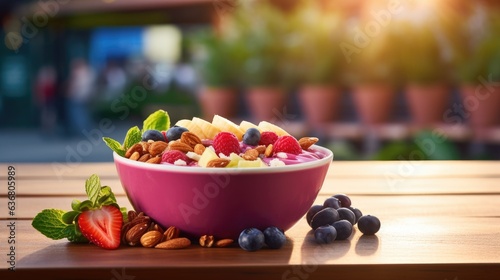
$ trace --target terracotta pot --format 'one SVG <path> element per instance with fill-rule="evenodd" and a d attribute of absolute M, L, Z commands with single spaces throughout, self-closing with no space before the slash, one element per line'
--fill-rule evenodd
<path fill-rule="evenodd" d="M 246 99 L 249 111 L 254 121 L 259 122 L 264 120 L 267 121 L 272 121 L 280 117 L 281 112 L 283 112 L 285 106 L 287 101 L 287 95 L 284 89 L 277 87 L 256 87 L 252 88 L 249 88 L 246 94 Z"/>
<path fill-rule="evenodd" d="M 465 109 L 465 117 L 470 125 L 473 127 L 482 128 L 488 128 L 500 124 L 500 86 L 486 85 L 465 85 L 461 87 L 461 93 L 462 103 Z"/>
<path fill-rule="evenodd" d="M 202 113 L 204 120 L 211 120 L 215 114 L 219 115 L 223 117 L 231 119 L 235 117 L 237 113 L 238 105 L 238 96 L 236 90 L 232 88 L 217 88 L 207 87 L 201 89 L 199 93 L 199 100 Z"/>
<path fill-rule="evenodd" d="M 375 125 L 389 122 L 392 116 L 397 92 L 391 85 L 376 84 L 374 85 L 361 85 L 353 87 L 353 101 L 362 123 L 366 125 Z"/>
<path fill-rule="evenodd" d="M 326 86 L 306 85 L 301 88 L 298 94 L 301 109 L 304 114 L 307 121 L 311 125 L 328 123 L 334 120 L 338 119 L 339 115 L 342 92 L 340 88 L 333 86 Z"/>
<path fill-rule="evenodd" d="M 414 124 L 420 127 L 424 127 L 443 122 L 443 115 L 447 108 L 449 108 L 451 93 L 450 88 L 445 84 L 438 83 L 440 84 L 421 85 L 411 84 L 406 87 L 405 94 L 409 110 Z"/>

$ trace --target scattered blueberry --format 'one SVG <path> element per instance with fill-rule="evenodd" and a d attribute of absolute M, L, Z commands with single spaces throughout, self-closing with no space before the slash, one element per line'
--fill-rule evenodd
<path fill-rule="evenodd" d="M 247 251 L 255 251 L 260 249 L 264 246 L 265 242 L 265 237 L 263 233 L 259 229 L 255 228 L 247 228 L 241 232 L 238 239 L 238 243 L 241 248 Z"/>
<path fill-rule="evenodd" d="M 331 225 L 326 225 L 328 226 L 321 226 L 317 228 L 314 232 L 314 236 L 317 243 L 322 244 L 327 244 L 332 242 L 336 239 L 337 235 L 337 232 L 335 228 Z"/>
<path fill-rule="evenodd" d="M 332 208 L 337 209 L 341 207 L 341 203 L 340 200 L 335 197 L 328 197 L 324 202 L 323 206 L 327 207 L 331 207 Z"/>
<path fill-rule="evenodd" d="M 339 220 L 339 215 L 336 209 L 330 208 L 324 208 L 316 213 L 313 217 L 311 221 L 311 226 L 314 230 L 315 229 L 321 226 L 330 225 Z"/>
<path fill-rule="evenodd" d="M 354 225 L 356 221 L 356 217 L 354 213 L 349 209 L 344 207 L 340 207 L 342 208 L 337 209 L 339 216 L 340 220 L 345 220 L 349 221 L 352 225 Z"/>
<path fill-rule="evenodd" d="M 279 249 L 284 245 L 286 241 L 286 237 L 283 231 L 280 229 L 276 227 L 267 227 L 263 232 L 265 240 L 265 243 L 269 248 L 274 249 Z"/>
<path fill-rule="evenodd" d="M 377 217 L 369 215 L 366 215 L 361 217 L 358 221 L 358 228 L 363 234 L 368 235 L 372 235 L 379 231 L 381 225 L 380 221 Z"/>
<path fill-rule="evenodd" d="M 142 135 L 142 141 L 146 141 L 150 140 L 157 141 L 165 141 L 164 135 L 160 131 L 151 129 L 152 130 L 146 130 Z"/>
<path fill-rule="evenodd" d="M 182 133 L 188 131 L 188 129 L 183 127 L 178 126 L 174 126 L 167 130 L 166 135 L 168 141 L 173 141 L 177 140 L 181 138 Z"/>
<path fill-rule="evenodd" d="M 316 213 L 324 208 L 324 206 L 322 205 L 313 205 L 308 211 L 306 215 L 306 219 L 309 225 L 311 225 L 311 221 L 313 217 Z"/>
<path fill-rule="evenodd" d="M 337 240 L 344 240 L 350 237 L 353 231 L 353 227 L 351 223 L 349 221 L 345 220 L 340 220 L 335 222 L 334 222 L 332 226 L 336 229 L 337 233 Z"/>
<path fill-rule="evenodd" d="M 351 206 L 351 201 L 349 197 L 347 195 L 343 194 L 337 194 L 332 196 L 340 200 L 341 204 L 341 207 L 347 207 Z"/>
<path fill-rule="evenodd" d="M 247 144 L 248 145 L 254 146 L 258 145 L 261 137 L 260 131 L 258 129 L 254 128 L 249 128 L 245 133 L 243 136 L 243 143 Z"/>
<path fill-rule="evenodd" d="M 351 206 L 347 208 L 349 209 L 354 213 L 356 218 L 355 221 L 355 225 L 359 220 L 362 215 L 363 215 L 361 211 L 357 208 Z"/>

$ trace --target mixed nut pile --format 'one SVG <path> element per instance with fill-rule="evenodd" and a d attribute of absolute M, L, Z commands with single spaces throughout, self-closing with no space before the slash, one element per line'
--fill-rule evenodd
<path fill-rule="evenodd" d="M 121 239 L 122 243 L 131 246 L 141 246 L 149 248 L 166 249 L 181 249 L 189 247 L 191 244 L 191 240 L 185 237 L 182 237 L 179 229 L 174 226 L 171 226 L 164 230 L 161 226 L 157 224 L 148 216 L 147 216 L 142 212 L 138 213 L 132 210 L 127 212 L 128 220 L 123 226 L 121 232 Z M 227 247 L 233 244 L 235 240 L 229 239 L 225 239 L 215 240 L 214 236 L 210 235 L 204 235 L 199 238 L 199 245 L 206 248 L 215 247 Z"/>

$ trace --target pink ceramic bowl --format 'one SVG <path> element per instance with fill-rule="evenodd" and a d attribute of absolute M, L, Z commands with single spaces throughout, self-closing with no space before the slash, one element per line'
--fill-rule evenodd
<path fill-rule="evenodd" d="M 294 225 L 309 209 L 321 188 L 333 156 L 331 150 L 318 146 L 312 147 L 325 155 L 321 160 L 282 167 L 262 168 L 206 168 L 177 166 L 162 164 L 157 165 L 133 161 L 114 154 L 114 160 L 121 183 L 131 203 L 136 211 L 142 211 L 164 227 L 175 226 L 187 235 L 195 238 L 205 234 L 213 235 L 217 238 L 237 238 L 242 230 L 249 227 L 255 227 L 262 230 L 269 226 L 276 226 L 286 231 Z"/>

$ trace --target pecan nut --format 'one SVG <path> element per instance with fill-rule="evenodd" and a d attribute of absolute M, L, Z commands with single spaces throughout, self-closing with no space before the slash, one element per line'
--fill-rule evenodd
<path fill-rule="evenodd" d="M 184 131 L 181 135 L 180 141 L 183 143 L 184 143 L 193 148 L 198 144 L 202 144 L 202 142 L 200 138 L 195 134 L 191 132 L 187 131 L 185 133 Z"/>
<path fill-rule="evenodd" d="M 174 226 L 170 226 L 170 227 L 166 229 L 163 235 L 163 241 L 166 241 L 177 238 L 180 236 L 180 230 Z"/>
<path fill-rule="evenodd" d="M 200 246 L 208 248 L 213 246 L 215 239 L 214 241 L 214 236 L 210 235 L 204 235 L 200 237 L 199 242 Z"/>

